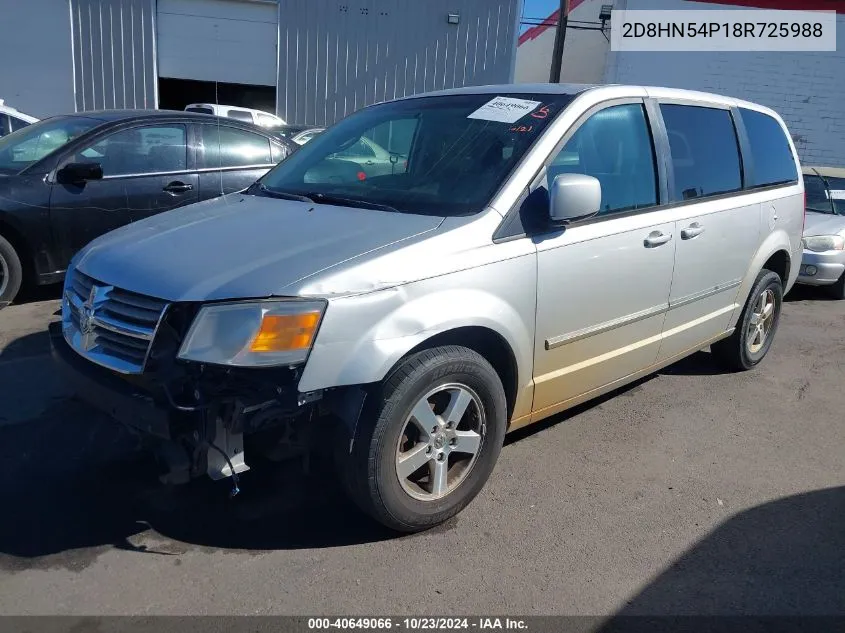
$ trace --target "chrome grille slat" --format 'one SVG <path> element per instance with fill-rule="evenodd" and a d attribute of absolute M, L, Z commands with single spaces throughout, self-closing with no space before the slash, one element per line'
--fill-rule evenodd
<path fill-rule="evenodd" d="M 144 369 L 154 336 L 168 303 L 162 300 L 105 285 L 78 271 L 73 271 L 66 287 L 62 321 L 66 338 L 76 351 L 97 363 L 123 373 L 141 373 Z M 85 333 L 81 330 L 86 324 L 89 328 Z"/>
<path fill-rule="evenodd" d="M 110 295 L 110 299 L 115 302 L 126 305 L 157 313 L 161 313 L 167 303 L 165 302 L 133 293 L 129 293 L 115 288 Z"/>
<path fill-rule="evenodd" d="M 112 315 L 119 319 L 123 317 L 142 325 L 148 324 L 154 327 L 158 320 L 160 313 L 149 310 L 137 308 L 128 304 L 124 304 L 111 300 L 108 305 L 104 308 L 104 312 Z"/>

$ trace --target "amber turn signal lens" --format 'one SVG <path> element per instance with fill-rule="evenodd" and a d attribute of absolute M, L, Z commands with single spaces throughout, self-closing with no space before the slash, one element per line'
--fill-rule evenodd
<path fill-rule="evenodd" d="M 310 347 L 314 337 L 320 316 L 319 312 L 285 315 L 265 315 L 262 320 L 261 326 L 250 346 L 250 352 L 275 352 L 306 349 Z"/>

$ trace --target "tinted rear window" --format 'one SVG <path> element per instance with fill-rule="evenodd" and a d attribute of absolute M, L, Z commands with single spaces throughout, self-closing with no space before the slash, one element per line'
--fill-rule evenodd
<path fill-rule="evenodd" d="M 668 133 L 674 172 L 674 201 L 681 201 L 741 190 L 741 172 L 738 142 L 731 115 L 728 110 L 705 107 L 667 104 L 660 106 Z"/>
<path fill-rule="evenodd" d="M 741 108 L 740 112 L 749 139 L 753 164 L 749 185 L 754 186 L 763 186 L 797 181 L 798 175 L 794 157 L 783 129 L 779 122 L 770 116 L 759 112 Z"/>
<path fill-rule="evenodd" d="M 213 110 L 211 108 L 201 107 L 192 107 L 190 108 L 186 108 L 186 111 L 193 112 L 209 114 L 213 114 Z"/>
<path fill-rule="evenodd" d="M 247 111 L 243 110 L 237 110 L 231 109 L 227 111 L 227 116 L 237 120 L 249 122 L 253 122 L 253 118 L 251 113 Z"/>

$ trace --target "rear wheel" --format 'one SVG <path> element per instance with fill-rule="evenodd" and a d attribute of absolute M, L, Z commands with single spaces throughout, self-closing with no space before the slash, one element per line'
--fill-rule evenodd
<path fill-rule="evenodd" d="M 771 271 L 765 269 L 760 272 L 750 294 L 733 334 L 728 338 L 713 344 L 711 348 L 714 357 L 723 364 L 734 370 L 748 370 L 757 365 L 765 356 L 770 348 L 778 326 L 783 298 L 783 288 L 780 276 Z"/>
<path fill-rule="evenodd" d="M 22 283 L 23 273 L 20 260 L 15 250 L 7 240 L 0 236 L 0 308 L 7 306 L 17 295 Z"/>
<path fill-rule="evenodd" d="M 504 440 L 507 412 L 504 389 L 493 367 L 478 353 L 459 346 L 446 346 L 420 352 L 409 357 L 384 381 L 361 416 L 351 452 L 341 456 L 344 482 L 350 495 L 365 512 L 392 529 L 407 532 L 419 531 L 441 523 L 460 512 L 481 490 L 493 469 Z"/>

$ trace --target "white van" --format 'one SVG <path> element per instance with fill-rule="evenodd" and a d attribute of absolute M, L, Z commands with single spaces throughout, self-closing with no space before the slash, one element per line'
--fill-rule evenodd
<path fill-rule="evenodd" d="M 185 111 L 202 113 L 231 118 L 255 124 L 264 127 L 269 127 L 287 124 L 284 120 L 272 114 L 259 110 L 236 106 L 204 103 L 197 103 L 185 106 Z"/>

